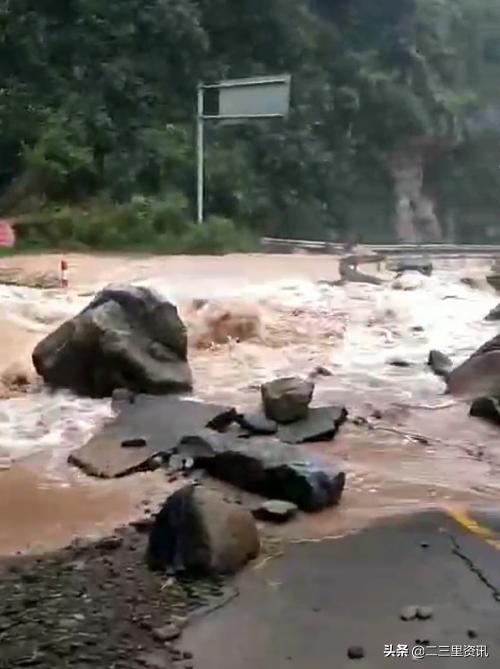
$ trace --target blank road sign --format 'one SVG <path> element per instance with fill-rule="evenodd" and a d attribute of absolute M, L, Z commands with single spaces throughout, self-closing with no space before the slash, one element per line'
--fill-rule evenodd
<path fill-rule="evenodd" d="M 289 110 L 290 98 L 290 76 L 286 75 L 282 77 L 272 77 L 255 79 L 235 80 L 230 80 L 223 82 L 219 85 L 219 117 L 286 116 Z"/>

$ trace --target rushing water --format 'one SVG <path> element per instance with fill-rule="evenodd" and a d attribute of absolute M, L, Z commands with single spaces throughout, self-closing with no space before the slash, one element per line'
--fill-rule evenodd
<path fill-rule="evenodd" d="M 496 332 L 495 325 L 485 323 L 482 318 L 498 301 L 488 287 L 471 288 L 459 280 L 464 276 L 484 277 L 489 263 L 479 260 L 440 260 L 432 277 L 406 275 L 399 284 L 330 286 L 317 280 L 336 278 L 336 261 L 330 257 L 313 257 L 292 255 L 213 258 L 135 259 L 77 257 L 70 260 L 70 290 L 62 291 L 0 286 L 0 317 L 3 325 L 4 364 L 21 356 L 25 361 L 34 343 L 61 321 L 79 311 L 95 289 L 111 281 L 132 281 L 153 287 L 178 304 L 190 327 L 197 326 L 187 304 L 194 298 L 214 299 L 259 316 L 262 326 L 258 339 L 190 350 L 198 397 L 249 406 L 258 400 L 258 384 L 278 374 L 307 374 L 318 364 L 329 368 L 334 374 L 317 380 L 315 402 L 345 402 L 352 416 L 370 417 L 377 408 L 383 418 L 370 421 L 377 429 L 349 424 L 333 443 L 310 447 L 335 463 L 341 462 L 348 473 L 347 491 L 340 509 L 296 524 L 297 535 L 333 533 L 364 523 L 377 515 L 430 505 L 471 502 L 488 504 L 500 494 L 500 448 L 496 429 L 468 417 L 466 406 L 443 395 L 443 383 L 431 374 L 425 363 L 430 349 L 438 348 L 458 362 Z M 5 466 L 0 504 L 8 505 L 14 490 L 23 489 L 23 499 L 41 495 L 58 505 L 63 489 L 65 502 L 81 520 L 59 536 L 60 540 L 96 524 L 96 518 L 122 506 L 124 511 L 112 517 L 120 520 L 144 494 L 147 477 L 138 477 L 134 483 L 89 481 L 66 466 L 67 452 L 81 445 L 112 414 L 108 401 L 76 398 L 69 393 L 41 391 L 0 401 L 0 466 Z M 0 522 L 0 550 L 11 550 L 16 543 L 7 541 L 16 526 Z M 31 506 L 34 519 L 22 537 L 29 544 L 34 526 L 43 545 L 43 528 L 36 521 L 36 509 Z M 28 266 L 49 266 L 57 261 L 50 257 L 25 260 Z M 392 357 L 404 358 L 410 366 L 402 368 L 388 364 Z M 61 509 L 57 519 L 62 528 L 68 521 Z M 81 505 L 95 509 L 86 518 Z M 50 513 L 45 525 L 52 526 Z"/>

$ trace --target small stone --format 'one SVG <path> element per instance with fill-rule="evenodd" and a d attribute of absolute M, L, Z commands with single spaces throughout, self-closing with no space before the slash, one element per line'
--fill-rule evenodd
<path fill-rule="evenodd" d="M 429 619 L 433 617 L 433 608 L 430 606 L 421 606 L 417 608 L 417 617 L 421 620 L 425 620 Z"/>
<path fill-rule="evenodd" d="M 187 616 L 176 615 L 172 615 L 171 618 L 171 622 L 177 626 L 177 627 L 182 630 L 188 623 L 188 619 L 189 620 Z"/>
<path fill-rule="evenodd" d="M 190 651 L 183 651 L 183 658 L 189 660 L 193 658 L 193 653 Z"/>
<path fill-rule="evenodd" d="M 278 523 L 283 523 L 291 519 L 298 511 L 298 507 L 293 503 L 281 500 L 269 500 L 264 502 L 257 508 L 253 512 L 254 517 L 260 520 Z"/>
<path fill-rule="evenodd" d="M 319 376 L 321 376 L 328 377 L 333 376 L 333 372 L 324 366 L 320 365 L 317 365 L 312 371 L 309 375 L 309 378 L 313 379 Z"/>
<path fill-rule="evenodd" d="M 411 605 L 404 607 L 401 612 L 400 615 L 401 620 L 407 621 L 412 620 L 416 618 L 418 614 L 418 607 L 414 605 Z"/>
<path fill-rule="evenodd" d="M 410 362 L 406 360 L 401 358 L 396 357 L 394 358 L 393 358 L 388 361 L 391 366 L 393 366 L 401 368 L 406 368 L 411 366 Z"/>
<path fill-rule="evenodd" d="M 423 542 L 420 544 L 422 549 L 427 549 L 429 548 L 429 544 L 427 542 Z"/>
<path fill-rule="evenodd" d="M 467 631 L 467 635 L 470 639 L 474 639 L 478 637 L 478 634 L 476 630 L 472 629 L 468 629 Z"/>
<path fill-rule="evenodd" d="M 347 652 L 347 656 L 351 659 L 361 659 L 365 656 L 365 652 L 362 646 L 350 646 Z"/>
<path fill-rule="evenodd" d="M 155 628 L 153 631 L 153 636 L 157 641 L 164 642 L 172 641 L 176 639 L 180 636 L 181 632 L 178 626 L 172 623 L 170 623 L 159 628 Z"/>
<path fill-rule="evenodd" d="M 132 404 L 135 403 L 135 396 L 133 392 L 125 388 L 118 388 L 112 391 L 112 402 L 120 402 Z"/>
<path fill-rule="evenodd" d="M 141 437 L 136 437 L 138 438 L 132 438 L 126 439 L 121 442 L 121 446 L 124 448 L 141 448 L 145 447 L 147 444 L 147 440 Z"/>

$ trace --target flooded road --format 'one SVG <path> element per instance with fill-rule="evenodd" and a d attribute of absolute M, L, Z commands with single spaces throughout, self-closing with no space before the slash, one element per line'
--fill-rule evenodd
<path fill-rule="evenodd" d="M 402 511 L 456 504 L 489 504 L 500 497 L 500 448 L 498 430 L 468 416 L 468 406 L 443 395 L 445 385 L 430 373 L 426 363 L 429 350 L 437 347 L 458 363 L 497 331 L 497 326 L 482 319 L 499 300 L 483 280 L 491 261 L 477 259 L 436 260 L 432 277 L 408 274 L 395 284 L 391 273 L 380 274 L 388 282 L 381 286 L 358 284 L 334 286 L 318 282 L 338 279 L 338 260 L 333 256 L 259 255 L 214 257 L 141 257 L 69 255 L 69 290 L 0 285 L 0 317 L 1 371 L 13 363 L 29 368 L 32 346 L 64 319 L 78 313 L 96 289 L 110 282 L 132 282 L 153 287 L 178 304 L 190 332 L 195 394 L 201 398 L 249 407 L 259 400 L 258 385 L 277 374 L 307 374 L 320 364 L 333 373 L 316 381 L 315 403 L 340 402 L 348 407 L 351 417 L 362 416 L 370 422 L 345 425 L 334 442 L 310 447 L 335 463 L 341 463 L 349 476 L 341 507 L 299 520 L 282 530 L 295 538 L 332 535 L 365 525 L 377 517 Z M 0 554 L 58 546 L 78 535 L 105 531 L 138 513 L 145 500 L 158 500 L 165 496 L 165 480 L 158 472 L 110 482 L 90 480 L 66 464 L 68 453 L 83 444 L 112 414 L 109 402 L 38 390 L 12 397 L 6 388 L 0 401 Z M 258 322 L 250 340 L 208 344 L 211 332 L 205 310 L 193 311 L 192 299 L 209 300 L 239 318 Z M 2 260 L 1 265 L 29 272 L 57 272 L 60 256 L 46 255 Z M 474 289 L 460 281 L 463 277 L 477 278 L 480 287 Z M 395 358 L 406 360 L 407 367 L 395 367 L 388 363 Z"/>

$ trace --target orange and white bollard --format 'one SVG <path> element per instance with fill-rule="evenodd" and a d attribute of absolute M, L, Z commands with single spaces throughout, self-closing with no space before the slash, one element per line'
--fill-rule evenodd
<path fill-rule="evenodd" d="M 60 265 L 60 275 L 61 287 L 64 288 L 68 288 L 68 265 L 66 260 L 62 258 Z"/>

